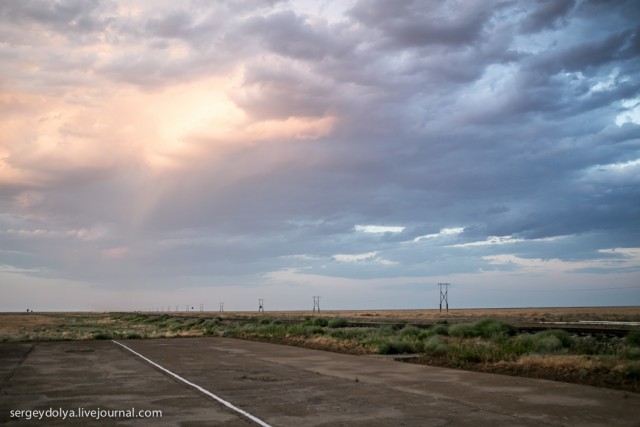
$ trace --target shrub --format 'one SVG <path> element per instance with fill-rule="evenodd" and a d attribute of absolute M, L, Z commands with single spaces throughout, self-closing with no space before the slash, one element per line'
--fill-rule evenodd
<path fill-rule="evenodd" d="M 513 326 L 503 322 L 493 319 L 487 318 L 479 321 L 474 324 L 474 327 L 482 338 L 490 338 L 495 339 L 507 336 L 511 336 L 515 334 L 516 330 Z"/>
<path fill-rule="evenodd" d="M 347 329 L 338 329 L 330 332 L 330 335 L 332 338 L 348 340 L 353 339 L 364 339 L 373 334 L 377 334 L 379 330 L 371 328 L 351 328 Z"/>
<path fill-rule="evenodd" d="M 448 329 L 448 334 L 453 337 L 465 338 L 469 338 L 473 337 L 478 336 L 478 334 L 471 324 L 453 324 Z"/>
<path fill-rule="evenodd" d="M 619 356 L 625 359 L 632 360 L 640 360 L 640 348 L 638 347 L 630 347 L 623 349 L 619 354 Z"/>
<path fill-rule="evenodd" d="M 287 325 L 286 329 L 286 333 L 287 335 L 296 336 L 307 336 L 311 335 L 309 330 L 308 325 L 300 324 L 294 324 L 292 325 Z"/>
<path fill-rule="evenodd" d="M 378 329 L 378 334 L 382 336 L 391 336 L 395 335 L 395 331 L 394 327 L 390 325 L 386 325 L 381 328 Z"/>
<path fill-rule="evenodd" d="M 487 342 L 480 342 L 476 340 L 468 340 L 461 342 L 453 342 L 448 344 L 446 351 L 447 357 L 454 361 L 458 361 L 458 364 L 463 363 L 476 363 L 488 361 L 492 359 L 491 348 L 487 346 Z"/>
<path fill-rule="evenodd" d="M 545 330 L 532 335 L 528 334 L 522 334 L 516 337 L 515 341 L 516 345 L 526 352 L 547 353 L 554 353 L 572 346 L 573 344 L 573 340 L 569 334 L 561 330 Z"/>
<path fill-rule="evenodd" d="M 636 362 L 628 365 L 624 368 L 623 372 L 626 378 L 634 380 L 639 380 L 640 378 L 640 364 Z"/>
<path fill-rule="evenodd" d="M 319 326 L 313 326 L 308 329 L 308 331 L 309 333 L 314 334 L 324 334 L 324 330 L 323 327 Z"/>
<path fill-rule="evenodd" d="M 400 332 L 400 336 L 403 337 L 408 338 L 406 337 L 416 338 L 419 336 L 422 331 L 418 328 L 414 326 L 408 325 L 407 324 Z"/>
<path fill-rule="evenodd" d="M 562 341 L 557 337 L 553 335 L 547 335 L 543 336 L 533 336 L 534 351 L 541 353 L 553 353 L 563 348 Z"/>
<path fill-rule="evenodd" d="M 495 340 L 507 337 L 515 334 L 516 329 L 512 326 L 506 323 L 492 319 L 486 318 L 472 324 L 455 324 L 449 327 L 448 334 L 455 337 L 466 338 L 481 337 Z"/>
<path fill-rule="evenodd" d="M 139 314 L 130 319 L 131 322 L 136 323 L 140 323 L 147 322 L 149 319 L 147 315 Z"/>
<path fill-rule="evenodd" d="M 304 327 L 305 326 L 320 326 L 322 327 L 327 326 L 328 322 L 326 319 L 322 318 L 306 318 L 305 322 L 303 322 Z"/>
<path fill-rule="evenodd" d="M 178 331 L 183 329 L 187 326 L 180 320 L 176 319 L 172 319 L 167 322 L 165 326 L 172 331 Z"/>
<path fill-rule="evenodd" d="M 201 326 L 206 329 L 210 329 L 215 327 L 219 325 L 220 323 L 219 319 L 215 318 L 211 319 L 209 319 L 202 323 Z"/>
<path fill-rule="evenodd" d="M 112 335 L 105 331 L 104 331 L 94 334 L 93 339 L 98 340 L 108 340 L 112 339 Z"/>
<path fill-rule="evenodd" d="M 333 318 L 335 319 L 331 319 L 328 323 L 329 328 L 343 328 L 348 326 L 349 322 L 344 318 Z"/>
<path fill-rule="evenodd" d="M 547 336 L 553 336 L 559 339 L 562 343 L 562 347 L 567 348 L 571 347 L 573 344 L 573 339 L 566 331 L 560 330 L 548 330 L 539 332 L 534 335 L 535 338 L 539 338 L 541 339 Z"/>
<path fill-rule="evenodd" d="M 401 340 L 393 339 L 384 341 L 378 346 L 378 354 L 402 354 L 411 353 L 415 352 L 415 347 L 411 343 Z"/>
<path fill-rule="evenodd" d="M 636 346 L 640 346 L 640 330 L 633 330 L 626 334 L 625 340 L 628 345 Z"/>
<path fill-rule="evenodd" d="M 439 335 L 446 336 L 449 334 L 448 327 L 444 325 L 436 325 L 429 330 L 429 333 L 433 335 Z"/>
<path fill-rule="evenodd" d="M 447 353 L 448 347 L 444 339 L 441 335 L 433 335 L 424 345 L 423 349 L 425 353 L 434 354 L 442 354 Z"/>
<path fill-rule="evenodd" d="M 259 324 L 264 325 L 268 325 L 272 322 L 268 319 L 264 318 L 259 321 Z"/>

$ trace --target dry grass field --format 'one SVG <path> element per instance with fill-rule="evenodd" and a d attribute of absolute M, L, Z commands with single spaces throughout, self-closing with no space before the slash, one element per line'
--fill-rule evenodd
<path fill-rule="evenodd" d="M 315 313 L 314 316 L 331 318 L 336 317 L 343 317 L 353 319 L 384 321 L 411 321 L 429 323 L 433 323 L 446 320 L 450 323 L 467 322 L 488 317 L 516 324 L 546 321 L 550 322 L 607 321 L 621 321 L 640 322 L 640 306 L 619 307 L 564 307 L 542 308 L 489 308 L 451 309 L 447 312 L 436 309 L 378 310 L 328 310 Z M 294 318 L 311 315 L 310 311 L 275 311 L 265 313 L 272 316 L 286 318 Z M 223 314 L 255 315 L 255 312 L 229 312 Z"/>
<path fill-rule="evenodd" d="M 119 322 L 106 313 L 89 312 L 79 313 L 0 313 L 0 339 L 9 340 L 20 337 L 30 337 L 34 340 L 63 339 L 91 339 L 91 331 L 112 327 Z"/>

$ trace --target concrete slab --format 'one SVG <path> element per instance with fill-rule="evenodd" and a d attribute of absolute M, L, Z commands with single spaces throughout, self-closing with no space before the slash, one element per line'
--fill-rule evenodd
<path fill-rule="evenodd" d="M 134 426 L 152 425 L 157 426 L 249 426 L 254 425 L 194 390 L 186 387 L 163 374 L 142 360 L 132 357 L 110 341 L 90 341 L 86 342 L 61 342 L 26 344 L 0 344 L 0 394 L 0 425 L 15 426 L 85 426 L 89 425 Z M 20 418 L 11 418 L 11 410 L 74 410 L 79 413 L 81 408 L 87 411 L 100 409 L 107 410 L 162 410 L 162 418 L 128 418 L 120 417 L 97 420 L 91 417 L 61 418 L 26 419 L 26 414 Z"/>
<path fill-rule="evenodd" d="M 182 338 L 178 339 L 139 340 L 121 341 L 126 345 L 169 370 L 206 389 L 274 426 L 496 426 L 640 426 L 640 394 L 546 381 L 461 371 L 400 363 L 378 357 L 345 355 L 307 349 L 222 338 Z M 247 421 L 221 407 L 214 401 L 175 381 L 124 349 L 111 342 L 37 343 L 20 364 L 16 352 L 27 353 L 29 344 L 0 344 L 0 374 L 10 372 L 3 381 L 0 399 L 0 424 L 21 425 L 26 422 L 6 418 L 10 409 L 97 407 L 118 409 L 132 407 L 162 409 L 162 420 L 119 420 L 117 425 L 161 425 L 158 421 L 168 425 L 249 425 Z"/>

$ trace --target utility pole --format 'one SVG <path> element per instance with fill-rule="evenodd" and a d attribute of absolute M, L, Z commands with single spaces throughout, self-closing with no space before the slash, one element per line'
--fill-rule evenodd
<path fill-rule="evenodd" d="M 264 299 L 259 299 L 259 308 L 258 312 L 260 313 L 264 313 Z"/>
<path fill-rule="evenodd" d="M 448 314 L 448 286 L 450 286 L 450 283 L 437 283 L 440 288 L 440 312 L 442 312 L 443 301 L 444 302 L 446 307 L 446 311 Z"/>
<path fill-rule="evenodd" d="M 320 296 L 313 296 L 314 305 L 313 308 L 313 313 L 315 314 L 317 309 L 317 312 L 320 313 L 320 306 L 319 302 L 320 300 Z"/>

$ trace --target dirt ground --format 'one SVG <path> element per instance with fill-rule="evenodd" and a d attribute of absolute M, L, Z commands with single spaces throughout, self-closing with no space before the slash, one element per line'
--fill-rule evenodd
<path fill-rule="evenodd" d="M 357 356 L 224 338 L 209 337 L 120 341 L 125 345 L 158 364 L 224 399 L 273 426 L 443 426 L 447 425 L 466 426 L 640 426 L 640 394 L 546 381 L 398 363 L 384 356 Z M 41 343 L 0 343 L 0 424 L 9 426 L 32 425 L 101 425 L 134 426 L 138 425 L 227 426 L 251 425 L 247 420 L 191 387 L 172 378 L 112 341 L 74 341 Z M 108 419 L 94 422 L 88 419 L 30 421 L 10 416 L 10 410 L 45 410 L 49 408 L 121 409 L 131 408 L 163 411 L 163 417 L 154 419 L 132 418 Z"/>

